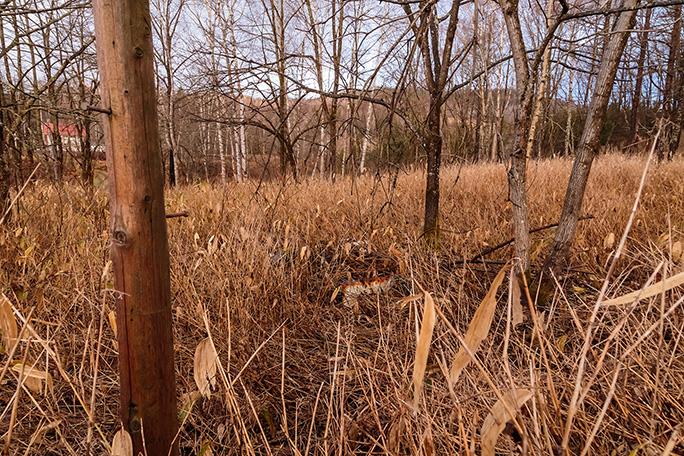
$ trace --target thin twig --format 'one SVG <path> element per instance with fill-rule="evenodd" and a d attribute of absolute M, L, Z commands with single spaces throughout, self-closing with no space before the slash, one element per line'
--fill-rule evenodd
<path fill-rule="evenodd" d="M 14 198 L 11 203 L 8 207 L 0 220 L 0 225 L 2 225 L 5 220 L 7 216 L 30 181 L 33 176 L 41 165 L 40 162 L 34 169 L 27 179 L 22 187 Z"/>

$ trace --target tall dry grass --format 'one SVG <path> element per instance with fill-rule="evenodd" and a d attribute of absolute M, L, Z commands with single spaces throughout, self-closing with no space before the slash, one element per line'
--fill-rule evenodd
<path fill-rule="evenodd" d="M 507 323 L 508 280 L 504 281 L 488 334 L 454 385 L 449 384 L 449 370 L 473 316 L 502 265 L 513 256 L 510 247 L 499 249 L 476 263 L 462 262 L 512 237 L 505 171 L 499 164 L 444 169 L 442 181 L 442 249 L 428 250 L 421 240 L 424 173 L 404 170 L 396 176 L 372 176 L 338 182 L 203 184 L 167 192 L 167 212 L 187 210 L 191 216 L 168 220 L 180 414 L 182 454 L 481 454 L 481 428 L 492 408 L 512 390 L 527 391 L 516 417 L 495 442 L 499 451 L 532 454 L 559 453 L 588 318 L 615 248 L 605 241 L 611 232 L 619 238 L 627 222 L 645 160 L 614 155 L 602 157 L 594 166 L 583 211 L 594 218 L 580 223 L 570 271 L 561 278 L 554 299 L 544 309 L 528 309 L 525 322 L 514 328 Z M 119 425 L 116 341 L 107 317 L 112 310 L 112 280 L 108 266 L 107 198 L 102 188 L 90 199 L 78 188 L 38 184 L 26 189 L 9 221 L 0 227 L 0 290 L 10 299 L 21 336 L 11 359 L 3 354 L 1 368 L 20 362 L 51 374 L 54 389 L 18 386 L 27 373 L 3 368 L 0 391 L 0 428 L 10 454 L 104 454 Z M 677 288 L 636 304 L 604 307 L 599 311 L 582 386 L 586 389 L 571 428 L 569 448 L 580 455 L 594 429 L 590 454 L 683 454 L 684 412 L 684 312 L 679 305 L 682 292 Z M 682 260 L 673 261 L 671 247 L 684 238 L 684 161 L 678 160 L 651 168 L 626 248 L 609 289 L 609 297 L 623 295 L 647 284 L 683 272 Z M 558 221 L 571 161 L 551 160 L 530 164 L 529 193 L 532 229 Z M 433 299 L 438 314 L 432 334 L 418 409 L 414 409 L 413 366 L 423 313 L 422 287 Z M 198 397 L 194 376 L 194 350 L 210 335 L 220 361 L 211 398 Z M 339 287 L 347 282 L 393 276 L 390 292 L 359 297 L 351 306 L 344 305 Z M 552 240 L 553 228 L 533 234 L 533 260 L 537 265 Z"/>

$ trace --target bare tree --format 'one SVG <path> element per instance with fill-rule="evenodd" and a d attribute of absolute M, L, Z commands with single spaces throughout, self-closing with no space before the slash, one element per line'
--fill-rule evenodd
<path fill-rule="evenodd" d="M 449 74 L 452 67 L 452 55 L 458 23 L 461 0 L 453 0 L 442 20 L 438 15 L 436 6 L 433 2 L 422 1 L 418 3 L 418 9 L 414 10 L 412 4 L 403 2 L 402 6 L 410 25 L 411 30 L 422 59 L 422 67 L 429 95 L 429 106 L 424 128 L 421 133 L 422 146 L 427 154 L 427 178 L 425 194 L 425 212 L 423 234 L 430 243 L 439 243 L 439 224 L 440 174 L 443 138 L 441 130 L 442 122 L 441 117 Z M 440 33 L 440 22 L 447 23 L 444 34 Z"/>
<path fill-rule="evenodd" d="M 164 108 L 165 137 L 169 153 L 168 157 L 168 181 L 171 186 L 177 185 L 177 161 L 180 152 L 176 122 L 176 74 L 178 70 L 175 57 L 178 53 L 176 38 L 186 0 L 152 0 L 151 5 L 152 16 L 156 19 L 152 23 L 158 47 L 156 54 L 157 60 L 157 67 L 160 71 L 159 78 L 165 89 L 163 98 Z"/>
<path fill-rule="evenodd" d="M 515 133 L 509 157 L 508 181 L 509 185 L 509 197 L 513 206 L 513 221 L 515 236 L 515 256 L 520 259 L 523 269 L 528 269 L 530 260 L 529 245 L 529 228 L 526 173 L 529 143 L 534 137 L 532 118 L 535 98 L 535 86 L 538 78 L 539 68 L 543 61 L 546 49 L 569 8 L 564 0 L 560 0 L 562 10 L 560 14 L 548 22 L 544 36 L 530 63 L 520 20 L 518 0 L 502 0 L 501 5 L 508 33 L 515 68 L 517 96 L 518 100 L 515 112 Z"/>
<path fill-rule="evenodd" d="M 600 142 L 600 136 L 618 67 L 631 29 L 635 19 L 639 0 L 622 0 L 621 5 L 626 11 L 619 13 L 607 39 L 589 108 L 588 114 L 570 177 L 558 228 L 552 246 L 543 266 L 544 278 L 544 288 L 548 289 L 552 283 L 551 274 L 557 275 L 567 261 L 576 229 L 582 203 L 593 160 L 597 155 Z"/>
<path fill-rule="evenodd" d="M 639 36 L 639 54 L 636 63 L 636 68 L 637 72 L 635 80 L 630 117 L 629 132 L 629 142 L 634 143 L 637 138 L 638 132 L 639 112 L 641 105 L 646 56 L 648 51 L 649 43 L 649 34 L 651 23 L 651 19 L 652 9 L 645 9 L 643 29 Z"/>

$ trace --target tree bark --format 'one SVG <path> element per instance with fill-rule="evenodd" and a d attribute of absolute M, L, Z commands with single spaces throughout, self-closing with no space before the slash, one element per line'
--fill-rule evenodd
<path fill-rule="evenodd" d="M 583 133 L 577 149 L 577 153 L 571 173 L 558 228 L 550 251 L 543 266 L 545 289 L 552 285 L 551 274 L 558 275 L 569 258 L 570 247 L 574 238 L 581 207 L 592 164 L 600 145 L 600 136 L 619 63 L 636 16 L 636 10 L 620 13 L 606 43 L 601 62 Z M 636 8 L 640 0 L 623 0 L 622 8 Z"/>
<path fill-rule="evenodd" d="M 665 121 L 663 127 L 662 139 L 658 148 L 658 156 L 660 160 L 671 158 L 679 136 L 676 131 L 678 110 L 676 93 L 681 92 L 677 86 L 681 76 L 678 74 L 681 49 L 681 38 L 682 26 L 681 22 L 682 16 L 682 5 L 675 5 L 672 10 L 673 27 L 670 39 L 665 84 L 663 92 L 663 116 Z"/>
<path fill-rule="evenodd" d="M 0 218 L 2 218 L 10 205 L 10 181 L 9 158 L 6 143 L 6 135 L 5 120 L 6 116 L 4 98 L 4 85 L 0 80 Z"/>
<path fill-rule="evenodd" d="M 501 4 L 512 50 L 516 77 L 516 84 L 518 99 L 518 105 L 515 111 L 515 130 L 514 139 L 509 157 L 508 181 L 509 185 L 509 197 L 512 204 L 512 215 L 514 228 L 515 244 L 515 255 L 521 262 L 523 270 L 529 269 L 530 255 L 529 225 L 526 180 L 527 147 L 530 139 L 531 120 L 534 93 L 530 79 L 528 59 L 523 37 L 518 11 L 518 0 L 503 0 Z"/>
<path fill-rule="evenodd" d="M 441 93 L 432 95 L 427 121 L 426 148 L 428 152 L 427 157 L 427 172 L 425 202 L 424 231 L 425 239 L 432 243 L 438 241 L 439 237 L 439 206 L 440 192 L 439 183 L 441 163 L 442 142 L 442 138 L 440 129 L 441 125 L 441 108 L 442 102 Z"/>
<path fill-rule="evenodd" d="M 179 451 L 176 433 L 178 428 L 177 417 L 168 248 L 163 189 L 164 181 L 159 138 L 150 14 L 148 0 L 95 0 L 94 13 L 103 106 L 112 111 L 103 119 L 110 190 L 110 212 L 112 240 L 110 251 L 115 277 L 121 401 L 121 421 L 133 440 L 134 454 L 167 455 L 177 456 Z"/>
<path fill-rule="evenodd" d="M 629 131 L 629 141 L 631 145 L 637 141 L 639 113 L 641 103 L 643 83 L 645 70 L 644 65 L 645 64 L 649 41 L 648 41 L 652 9 L 648 8 L 645 12 L 643 31 L 640 36 L 640 49 L 637 61 L 637 72 L 636 76 L 630 116 Z"/>
<path fill-rule="evenodd" d="M 442 146 L 443 141 L 441 133 L 441 114 L 447 80 L 450 68 L 454 41 L 457 28 L 461 1 L 454 0 L 445 19 L 448 18 L 448 22 L 442 43 L 439 27 L 440 22 L 434 5 L 424 5 L 419 12 L 413 12 L 410 4 L 406 3 L 402 5 L 406 15 L 411 24 L 412 31 L 422 58 L 422 65 L 430 96 L 430 104 L 425 123 L 426 127 L 421 136 L 422 144 L 427 156 L 427 173 L 425 199 L 424 236 L 429 245 L 439 246 L 439 187 Z M 419 19 L 418 25 L 413 21 L 416 14 Z"/>

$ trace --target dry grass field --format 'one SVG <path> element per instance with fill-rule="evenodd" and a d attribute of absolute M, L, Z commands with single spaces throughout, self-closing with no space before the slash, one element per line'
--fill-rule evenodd
<path fill-rule="evenodd" d="M 183 455 L 482 454 L 493 436 L 498 454 L 557 454 L 567 428 L 571 454 L 614 455 L 684 454 L 684 317 L 681 286 L 631 304 L 600 306 L 592 324 L 590 317 L 633 206 L 646 159 L 609 155 L 596 162 L 582 212 L 594 217 L 580 222 L 571 268 L 559 279 L 555 296 L 545 306 L 527 307 L 523 324 L 510 325 L 508 276 L 499 289 L 492 323 L 476 353 L 455 383 L 448 382 L 449 371 L 471 322 L 501 268 L 513 257 L 510 245 L 470 262 L 476 255 L 512 238 L 504 167 L 487 163 L 443 170 L 441 207 L 443 232 L 440 249 L 428 249 L 421 238 L 424 174 L 418 171 L 350 180 L 189 186 L 167 191 L 167 212 L 188 211 L 189 217 L 168 219 L 181 444 Z M 0 289 L 6 296 L 0 329 L 6 333 L 9 318 L 16 319 L 20 341 L 0 356 L 0 443 L 10 455 L 69 455 L 106 454 L 118 424 L 117 342 L 109 318 L 114 300 L 108 257 L 108 204 L 105 188 L 89 197 L 76 185 L 59 188 L 40 183 L 29 187 L 0 231 Z M 624 295 L 682 272 L 681 243 L 684 239 L 684 160 L 652 165 L 627 241 L 607 290 L 607 298 Z M 571 165 L 570 160 L 530 163 L 529 193 L 532 229 L 557 222 Z M 413 371 L 425 303 L 421 288 L 428 292 L 438 310 L 428 354 L 419 407 L 414 408 Z M 220 359 L 209 398 L 196 392 L 195 347 L 210 335 Z M 523 404 L 507 403 L 517 416 L 502 432 L 487 432 L 494 404 L 514 388 L 526 396 Z M 381 292 L 356 296 L 341 287 L 350 282 L 392 277 Z M 539 265 L 555 231 L 551 228 L 532 234 L 534 265 Z M 20 375 L 31 381 L 18 388 Z M 578 400 L 572 400 L 579 381 Z"/>

